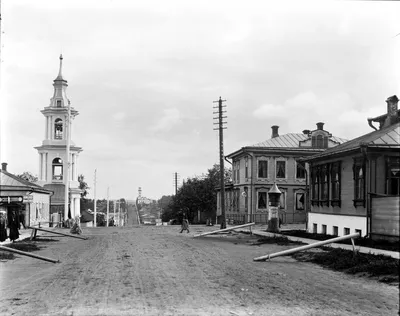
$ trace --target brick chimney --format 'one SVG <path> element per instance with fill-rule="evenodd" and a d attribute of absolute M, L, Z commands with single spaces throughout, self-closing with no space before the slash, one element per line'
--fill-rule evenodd
<path fill-rule="evenodd" d="M 303 134 L 308 135 L 310 132 L 311 131 L 306 129 L 302 131 Z"/>
<path fill-rule="evenodd" d="M 3 163 L 0 165 L 2 165 L 1 169 L 4 171 L 7 171 L 7 163 Z"/>
<path fill-rule="evenodd" d="M 271 127 L 272 129 L 272 138 L 274 138 L 279 137 L 279 133 L 278 132 L 279 126 L 275 125 Z"/>
<path fill-rule="evenodd" d="M 398 109 L 398 102 L 399 100 L 396 95 L 390 97 L 386 100 L 387 104 L 387 116 L 384 123 L 383 127 L 386 127 L 391 125 L 397 122 L 398 120 L 398 113 L 397 115 Z"/>
<path fill-rule="evenodd" d="M 318 131 L 319 130 L 323 130 L 324 123 L 322 122 L 318 122 L 319 123 L 316 123 Z"/>

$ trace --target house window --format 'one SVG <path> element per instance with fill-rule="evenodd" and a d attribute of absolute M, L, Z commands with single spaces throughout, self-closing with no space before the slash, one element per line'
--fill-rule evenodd
<path fill-rule="evenodd" d="M 312 136 L 312 147 L 317 148 L 328 148 L 328 136 L 319 135 L 317 136 Z"/>
<path fill-rule="evenodd" d="M 338 226 L 333 226 L 333 234 L 334 236 L 338 236 Z"/>
<path fill-rule="evenodd" d="M 63 162 L 61 158 L 55 158 L 54 160 L 53 158 L 52 164 L 53 176 L 53 180 L 63 180 Z"/>
<path fill-rule="evenodd" d="M 318 232 L 317 228 L 319 226 L 315 223 L 313 223 L 313 233 L 315 234 L 319 233 Z"/>
<path fill-rule="evenodd" d="M 265 192 L 258 192 L 258 209 L 266 209 L 267 207 L 267 193 Z"/>
<path fill-rule="evenodd" d="M 311 174 L 312 198 L 312 204 L 318 204 L 319 200 L 319 167 L 313 167 L 311 170 Z"/>
<path fill-rule="evenodd" d="M 279 179 L 285 179 L 286 177 L 286 161 L 276 161 L 276 178 Z"/>
<path fill-rule="evenodd" d="M 343 231 L 344 236 L 345 235 L 349 235 L 350 233 L 350 228 L 345 227 Z"/>
<path fill-rule="evenodd" d="M 328 202 L 329 196 L 329 180 L 328 182 L 329 176 L 328 169 L 328 165 L 324 165 L 321 167 L 320 178 L 320 187 L 321 185 L 320 194 L 320 200 L 323 202 Z"/>
<path fill-rule="evenodd" d="M 305 163 L 303 162 L 296 162 L 296 178 L 299 179 L 305 179 L 306 175 L 305 177 Z"/>
<path fill-rule="evenodd" d="M 244 191 L 245 207 L 245 212 L 248 212 L 248 187 L 244 187 Z"/>
<path fill-rule="evenodd" d="M 326 225 L 322 225 L 322 234 L 325 234 L 326 236 L 327 232 L 327 226 Z"/>
<path fill-rule="evenodd" d="M 305 208 L 305 193 L 301 192 L 302 193 L 297 193 L 295 194 L 296 198 L 296 210 L 303 211 Z"/>
<path fill-rule="evenodd" d="M 63 133 L 63 123 L 61 119 L 59 118 L 55 120 L 54 128 L 55 132 L 54 137 L 56 139 L 62 139 Z"/>
<path fill-rule="evenodd" d="M 336 162 L 331 164 L 331 190 L 332 194 L 331 199 L 331 206 L 341 206 L 341 195 L 340 197 L 341 190 L 340 186 L 341 178 L 341 166 L 340 162 Z"/>
<path fill-rule="evenodd" d="M 386 190 L 388 195 L 400 195 L 400 158 L 396 157 L 388 157 L 387 159 L 386 170 L 387 170 L 386 175 L 386 181 L 387 185 Z"/>
<path fill-rule="evenodd" d="M 353 167 L 354 190 L 354 198 L 353 202 L 354 206 L 361 206 L 365 207 L 365 165 L 363 161 L 364 160 L 355 160 Z"/>
<path fill-rule="evenodd" d="M 266 160 L 262 160 L 258 161 L 258 178 L 268 178 L 268 161 Z"/>
<path fill-rule="evenodd" d="M 362 230 L 360 229 L 355 229 L 355 233 L 358 233 L 361 238 L 362 236 Z"/>

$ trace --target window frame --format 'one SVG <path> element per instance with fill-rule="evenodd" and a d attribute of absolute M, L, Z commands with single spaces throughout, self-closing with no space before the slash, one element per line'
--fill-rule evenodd
<path fill-rule="evenodd" d="M 63 161 L 61 158 L 57 157 L 52 160 L 52 180 L 58 181 L 62 181 L 63 179 L 63 172 L 64 170 Z M 61 173 L 60 173 L 56 175 L 55 176 L 55 172 L 56 168 L 60 168 L 61 169 Z"/>
<path fill-rule="evenodd" d="M 400 158 L 395 156 L 386 156 L 385 163 L 386 174 L 385 185 L 385 194 L 393 196 L 399 196 L 400 194 L 400 175 L 397 177 L 392 175 L 391 170 L 394 167 L 400 168 Z M 392 181 L 396 181 L 397 183 L 397 193 L 393 193 L 391 189 L 392 189 Z M 392 180 L 395 179 L 397 180 Z"/>
<path fill-rule="evenodd" d="M 264 158 L 258 158 L 257 161 L 257 179 L 268 179 L 269 177 L 269 160 Z M 267 176 L 263 177 L 265 176 L 260 175 L 261 166 L 265 166 L 267 171 L 263 172 L 263 175 L 265 174 Z"/>
<path fill-rule="evenodd" d="M 305 180 L 306 178 L 306 171 L 305 162 L 303 162 L 295 161 L 296 165 L 296 168 L 295 179 L 301 180 Z M 298 175 L 300 169 L 301 171 L 304 175 L 304 177 L 299 177 Z"/>
<path fill-rule="evenodd" d="M 331 163 L 331 168 L 330 172 L 331 180 L 331 205 L 332 207 L 337 206 L 341 207 L 341 161 L 338 161 Z M 337 175 L 337 180 L 336 177 L 336 173 Z"/>
<path fill-rule="evenodd" d="M 361 158 L 354 158 L 353 165 L 353 185 L 354 189 L 353 202 L 354 207 L 361 206 L 365 207 L 366 205 L 366 164 L 365 159 Z M 359 176 L 361 170 L 362 174 L 362 177 Z"/>
<path fill-rule="evenodd" d="M 287 179 L 287 163 L 286 159 L 276 159 L 275 164 L 275 179 L 279 180 L 283 180 Z M 278 163 L 284 163 L 284 177 L 278 177 Z"/>
<path fill-rule="evenodd" d="M 329 179 L 330 181 L 329 172 L 329 164 L 325 164 L 320 167 L 320 171 L 319 176 L 320 176 L 319 183 L 320 187 L 319 192 L 319 201 L 320 205 L 324 205 L 329 206 L 329 202 L 330 192 Z"/>
<path fill-rule="evenodd" d="M 64 137 L 64 123 L 62 119 L 60 118 L 56 118 L 54 122 L 54 139 L 57 140 L 62 140 Z"/>
<path fill-rule="evenodd" d="M 264 189 L 262 190 L 258 190 L 257 193 L 257 210 L 261 210 L 263 211 L 268 209 L 268 195 L 266 190 Z M 265 195 L 265 209 L 264 207 L 260 207 L 260 198 L 261 194 L 264 195 Z"/>

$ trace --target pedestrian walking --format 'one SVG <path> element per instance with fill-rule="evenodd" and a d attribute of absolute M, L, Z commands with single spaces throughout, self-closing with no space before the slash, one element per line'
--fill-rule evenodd
<path fill-rule="evenodd" d="M 19 218 L 17 212 L 18 211 L 13 210 L 11 213 L 11 215 L 8 222 L 9 234 L 9 239 L 14 242 L 16 240 L 19 238 L 19 226 L 20 228 Z"/>
<path fill-rule="evenodd" d="M 0 213 L 0 242 L 1 242 L 5 241 L 8 237 L 7 235 L 6 222 L 5 213 L 1 212 Z"/>
<path fill-rule="evenodd" d="M 181 233 L 185 230 L 187 230 L 187 233 L 189 233 L 189 223 L 187 219 L 185 218 L 183 218 L 181 228 L 180 234 Z"/>

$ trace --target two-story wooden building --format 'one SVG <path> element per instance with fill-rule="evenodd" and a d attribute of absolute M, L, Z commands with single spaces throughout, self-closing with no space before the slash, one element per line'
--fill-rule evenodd
<path fill-rule="evenodd" d="M 304 223 L 306 219 L 306 209 L 307 169 L 304 163 L 298 163 L 297 158 L 314 155 L 345 142 L 346 140 L 333 135 L 324 129 L 324 123 L 320 122 L 315 130 L 305 130 L 301 133 L 292 133 L 279 135 L 278 126 L 272 126 L 272 137 L 266 141 L 242 148 L 226 156 L 227 158 L 232 160 L 232 167 L 233 183 L 225 189 L 226 200 L 225 207 L 226 218 L 238 223 L 254 221 L 258 223 L 267 223 L 268 192 L 275 182 L 282 192 L 280 206 L 283 223 Z M 221 214 L 220 199 L 220 192 L 217 191 L 217 214 Z"/>
<path fill-rule="evenodd" d="M 357 138 L 313 156 L 301 160 L 310 164 L 311 201 L 311 209 L 308 215 L 308 231 L 313 232 L 340 236 L 359 231 L 363 237 L 367 235 L 375 239 L 381 238 L 388 239 L 399 239 L 400 185 L 400 120 L 397 96 L 387 98 L 387 113 L 367 120 L 375 131 Z M 379 122 L 379 129 L 373 126 L 373 122 Z"/>

